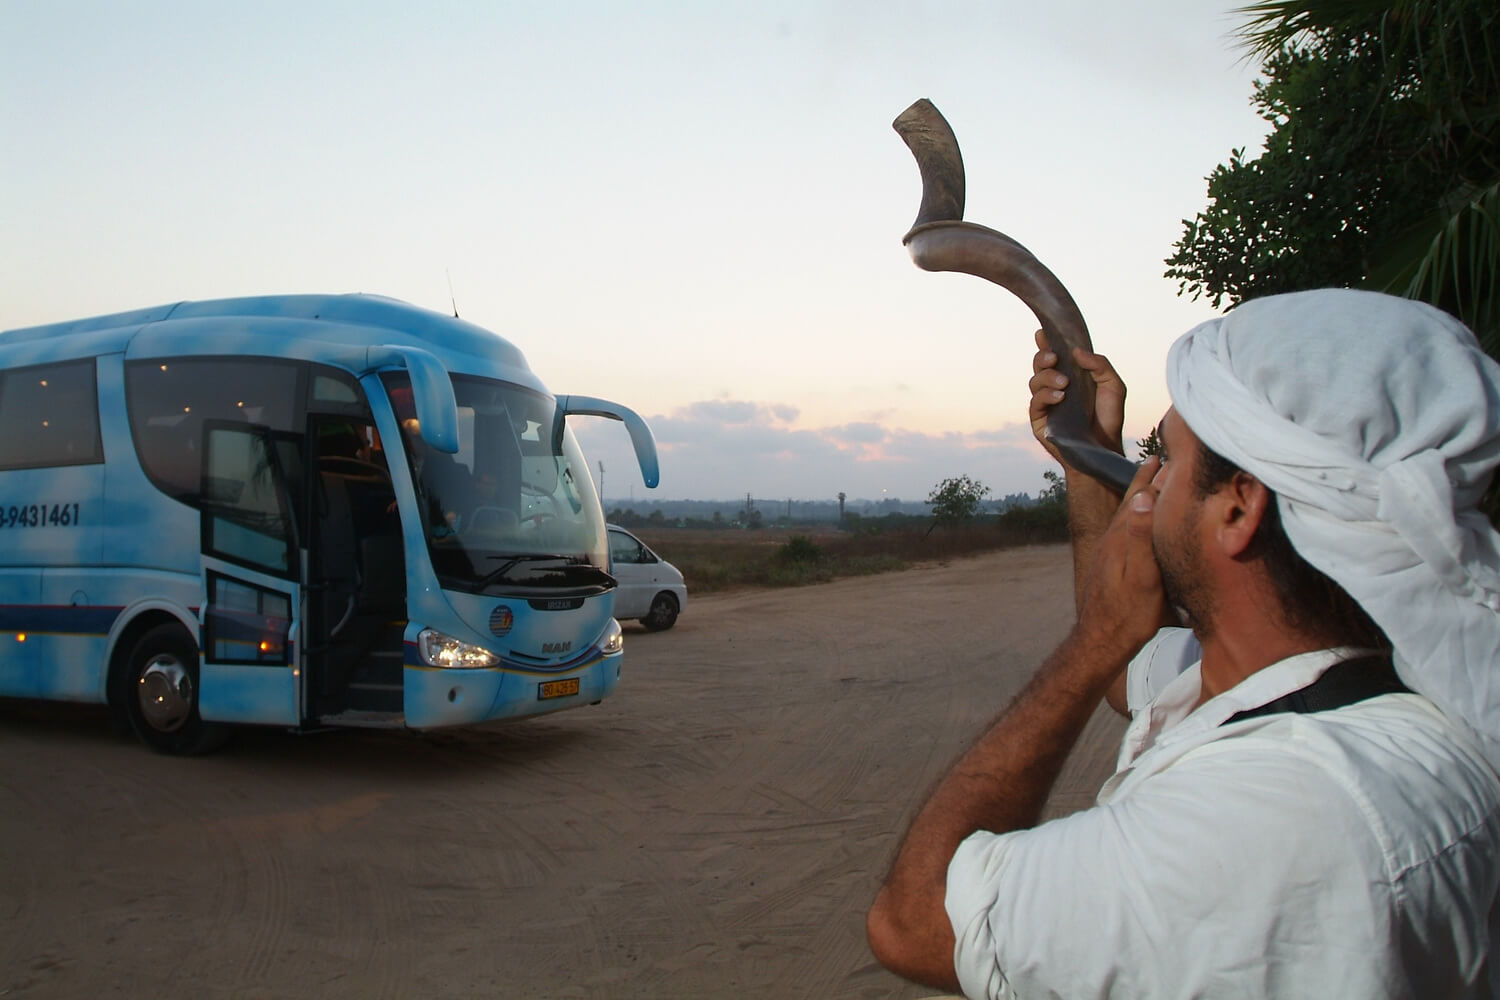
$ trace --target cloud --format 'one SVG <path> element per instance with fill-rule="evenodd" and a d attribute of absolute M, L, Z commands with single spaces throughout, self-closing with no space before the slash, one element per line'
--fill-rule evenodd
<path fill-rule="evenodd" d="M 833 440 L 841 440 L 857 444 L 865 444 L 885 441 L 892 433 L 875 422 L 857 422 L 826 429 L 821 433 Z"/>
<path fill-rule="evenodd" d="M 723 399 L 691 403 L 675 411 L 670 418 L 730 426 L 771 423 L 776 424 L 790 423 L 795 420 L 799 412 L 797 408 L 788 404 L 769 404 Z"/>
<path fill-rule="evenodd" d="M 970 431 L 929 434 L 907 429 L 893 429 L 868 420 L 810 429 L 790 425 L 798 408 L 784 404 L 722 399 L 690 403 L 668 414 L 647 417 L 657 442 L 661 465 L 661 487 L 652 494 L 663 499 L 732 499 L 748 494 L 768 498 L 817 499 L 845 492 L 851 497 L 922 500 L 941 479 L 964 473 L 990 486 L 995 497 L 1015 492 L 1035 493 L 1043 487 L 1041 473 L 1050 463 L 1025 424 L 1015 423 Z M 647 495 L 624 434 L 608 421 L 574 419 L 573 426 L 590 460 L 606 464 L 604 490 L 609 498 Z"/>

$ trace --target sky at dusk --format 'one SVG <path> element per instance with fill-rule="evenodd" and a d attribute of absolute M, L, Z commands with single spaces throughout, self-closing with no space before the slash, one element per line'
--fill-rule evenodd
<path fill-rule="evenodd" d="M 1205 176 L 1236 147 L 1257 148 L 1266 129 L 1248 104 L 1255 70 L 1235 43 L 1233 7 L 1197 0 L 1014 2 L 435 2 L 10 2 L 0 7 L 0 330 L 188 299 L 308 292 L 374 292 L 463 317 L 512 339 L 552 391 L 614 398 L 650 420 L 662 455 L 661 488 L 646 491 L 620 424 L 584 417 L 574 425 L 609 498 L 924 498 L 940 479 L 966 473 L 999 494 L 1039 491 L 1047 462 L 1024 421 L 1035 318 L 1007 292 L 971 276 L 919 272 L 900 243 L 920 200 L 917 168 L 889 122 L 917 97 L 931 98 L 958 133 L 968 171 L 968 217 L 1022 241 L 1063 280 L 1132 389 L 1127 435 L 1142 437 L 1167 406 L 1162 369 L 1169 342 L 1213 311 L 1178 296 L 1162 265 L 1186 219 L 1205 205 Z"/>

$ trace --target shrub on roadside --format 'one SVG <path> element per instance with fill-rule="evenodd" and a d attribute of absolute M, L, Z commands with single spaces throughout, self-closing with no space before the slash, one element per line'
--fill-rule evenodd
<path fill-rule="evenodd" d="M 858 529 L 786 536 L 766 529 L 758 532 L 654 528 L 639 532 L 644 540 L 685 574 L 690 593 L 707 593 L 740 587 L 799 586 L 841 578 L 898 570 L 918 564 L 945 561 L 1005 548 L 1066 542 L 1068 538 L 1065 503 L 1045 503 L 1010 510 L 997 517 L 976 518 L 967 523 L 928 534 L 928 518 L 864 518 Z"/>
<path fill-rule="evenodd" d="M 1014 507 L 999 516 L 996 520 L 998 531 L 1008 540 L 1022 544 L 1046 544 L 1056 542 L 1066 542 L 1069 538 L 1066 502 L 1046 501 L 1025 507 Z"/>
<path fill-rule="evenodd" d="M 824 551 L 810 537 L 803 535 L 792 535 L 781 547 L 778 556 L 783 562 L 792 563 L 814 564 L 822 560 Z"/>

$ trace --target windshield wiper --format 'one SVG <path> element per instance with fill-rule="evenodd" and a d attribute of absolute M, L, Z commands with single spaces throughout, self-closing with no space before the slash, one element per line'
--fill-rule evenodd
<path fill-rule="evenodd" d="M 520 555 L 489 556 L 491 560 L 502 559 L 506 561 L 500 566 L 486 575 L 478 582 L 481 589 L 506 578 L 512 569 L 520 564 L 543 561 L 561 561 L 567 566 L 588 562 L 582 557 L 563 554 L 524 554 Z"/>

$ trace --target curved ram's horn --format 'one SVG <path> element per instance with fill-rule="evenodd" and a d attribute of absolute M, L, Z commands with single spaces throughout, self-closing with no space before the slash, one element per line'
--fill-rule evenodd
<path fill-rule="evenodd" d="M 1091 437 L 1094 392 L 1092 379 L 1078 371 L 1072 357 L 1074 347 L 1093 350 L 1082 314 L 1061 282 L 1024 247 L 1000 232 L 962 220 L 965 194 L 965 173 L 957 141 L 946 120 L 928 100 L 922 98 L 897 117 L 893 124 L 916 158 L 923 182 L 923 195 L 917 219 L 903 240 L 916 264 L 925 270 L 962 272 L 985 278 L 1011 291 L 1035 313 L 1058 360 L 1057 368 L 1070 378 L 1065 399 L 1049 412 L 1047 435 L 1069 465 L 1123 492 L 1133 477 L 1136 466 L 1121 455 L 1094 442 Z"/>

